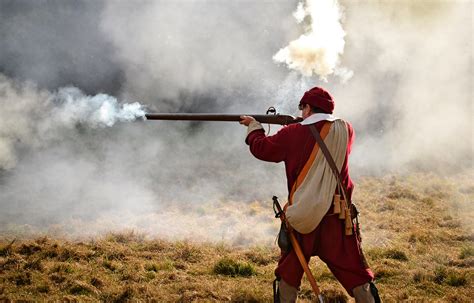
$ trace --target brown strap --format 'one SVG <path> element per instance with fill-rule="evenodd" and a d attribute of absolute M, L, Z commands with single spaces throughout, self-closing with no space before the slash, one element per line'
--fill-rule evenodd
<path fill-rule="evenodd" d="M 316 141 L 324 155 L 334 175 L 335 176 L 340 189 L 347 204 L 351 203 L 348 199 L 348 195 L 346 191 L 345 187 L 342 186 L 342 179 L 338 170 L 335 162 L 329 151 L 320 134 L 317 130 L 314 124 L 310 124 L 309 127 Z"/>

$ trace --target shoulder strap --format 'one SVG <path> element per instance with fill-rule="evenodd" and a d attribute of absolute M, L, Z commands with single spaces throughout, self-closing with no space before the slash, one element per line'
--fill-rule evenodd
<path fill-rule="evenodd" d="M 345 188 L 342 184 L 342 179 L 338 170 L 336 164 L 329 151 L 320 134 L 317 130 L 314 124 L 310 124 L 309 127 L 316 141 L 324 155 L 333 173 L 336 178 L 338 185 L 343 195 L 344 199 L 346 203 L 350 203 L 351 202 L 347 199 L 348 195 Z"/>

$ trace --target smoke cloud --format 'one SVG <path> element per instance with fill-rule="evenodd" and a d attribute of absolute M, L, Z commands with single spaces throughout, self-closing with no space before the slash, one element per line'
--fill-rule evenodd
<path fill-rule="evenodd" d="M 301 36 L 296 40 L 291 41 L 289 45 L 276 53 L 273 58 L 276 62 L 285 63 L 289 68 L 300 72 L 305 76 L 319 75 L 320 79 L 326 80 L 328 75 L 333 74 L 338 66 L 340 61 L 340 57 L 343 53 L 345 43 L 344 39 L 345 33 L 341 24 L 341 19 L 342 15 L 340 6 L 336 0 L 309 0 L 304 2 L 300 2 L 294 14 L 294 16 L 298 23 L 302 23 L 307 18 L 309 19 L 307 32 Z M 337 71 L 339 75 L 343 76 L 345 82 L 352 76 L 352 72 L 346 69 L 340 68 Z"/>
<path fill-rule="evenodd" d="M 138 118 L 144 118 L 145 112 L 142 105 L 139 102 L 119 104 L 116 98 L 105 94 L 100 94 L 93 96 L 84 95 L 79 89 L 72 87 L 58 89 L 58 93 L 53 98 L 56 105 L 52 114 L 53 118 L 66 126 L 79 123 L 91 128 L 102 127 L 111 127 L 117 122 L 129 122 L 134 121 Z"/>
<path fill-rule="evenodd" d="M 155 236 L 235 241 L 243 234 L 249 235 L 243 243 L 272 239 L 278 223 L 246 212 L 253 208 L 266 209 L 271 219 L 270 198 L 274 193 L 284 200 L 286 183 L 282 164 L 264 163 L 252 158 L 244 142 L 245 130 L 237 124 L 142 121 L 143 111 L 178 112 L 262 113 L 275 104 L 280 112 L 294 114 L 299 100 L 306 90 L 316 85 L 326 87 L 336 99 L 336 115 L 351 121 L 357 134 L 351 161 L 351 175 L 356 176 L 431 170 L 443 174 L 472 170 L 472 27 L 472 3 L 436 1 L 410 3 L 396 1 L 342 2 L 308 1 L 298 8 L 295 0 L 272 3 L 197 1 L 190 2 L 152 1 L 70 1 L 1 1 L 0 6 L 0 73 L 0 229 L 2 233 L 56 232 L 74 236 L 94 235 L 129 228 Z M 316 35 L 307 51 L 321 50 L 319 62 L 326 62 L 310 69 L 302 68 L 315 60 L 297 61 L 300 69 L 288 71 L 287 66 L 275 64 L 273 57 L 283 45 L 288 45 L 289 55 L 292 42 L 305 35 Z M 331 40 L 322 39 L 329 33 L 319 26 L 322 16 L 332 18 Z M 342 65 L 354 72 L 353 77 L 344 83 L 339 75 Z M 327 14 L 316 8 L 329 3 Z M 295 7 L 299 21 L 295 23 Z"/>
<path fill-rule="evenodd" d="M 139 118 L 144 118 L 145 112 L 142 105 L 137 102 L 119 104 L 116 98 L 105 94 L 100 94 L 93 96 L 87 96 L 80 89 L 73 87 L 64 87 L 53 93 L 43 90 L 39 90 L 32 83 L 14 83 L 0 73 L 0 105 L 2 109 L 0 113 L 0 169 L 13 169 L 17 160 L 17 149 L 26 148 L 44 147 L 54 140 L 61 140 L 68 130 L 79 127 L 95 128 L 100 127 L 111 127 L 117 122 L 130 122 Z"/>

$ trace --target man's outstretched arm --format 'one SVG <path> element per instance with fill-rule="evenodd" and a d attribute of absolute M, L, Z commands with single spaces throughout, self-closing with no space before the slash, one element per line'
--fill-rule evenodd
<path fill-rule="evenodd" d="M 264 161 L 273 162 L 280 162 L 286 159 L 287 147 L 285 127 L 272 136 L 266 136 L 262 125 L 252 117 L 248 116 L 242 116 L 241 119 L 240 124 L 244 125 L 248 127 L 246 141 L 250 148 L 251 153 L 257 158 Z"/>

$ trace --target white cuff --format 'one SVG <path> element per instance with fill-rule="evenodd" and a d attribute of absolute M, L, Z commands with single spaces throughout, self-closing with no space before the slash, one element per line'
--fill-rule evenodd
<path fill-rule="evenodd" d="M 247 136 L 252 132 L 256 130 L 263 129 L 263 128 L 260 122 L 256 121 L 257 120 L 252 120 L 248 126 L 247 132 Z"/>

